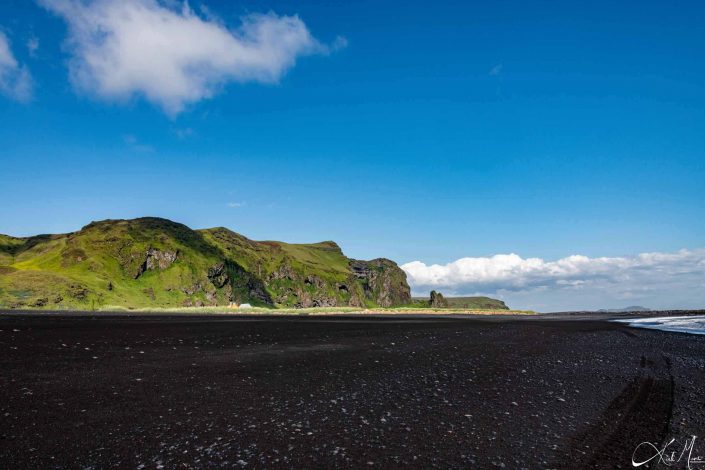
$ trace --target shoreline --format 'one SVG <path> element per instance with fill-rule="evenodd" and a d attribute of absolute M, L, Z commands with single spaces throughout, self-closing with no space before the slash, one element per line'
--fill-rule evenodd
<path fill-rule="evenodd" d="M 230 315 L 235 316 L 316 316 L 348 315 L 353 316 L 413 315 L 467 317 L 478 316 L 530 316 L 534 318 L 580 318 L 600 320 L 602 319 L 645 318 L 705 315 L 705 309 L 677 310 L 657 310 L 625 312 L 579 311 L 541 312 L 527 310 L 443 309 L 420 309 L 401 307 L 365 309 L 353 307 L 320 307 L 301 309 L 274 309 L 264 308 L 238 309 L 223 307 L 144 308 L 132 309 L 119 307 L 93 310 L 51 309 L 18 309 L 0 308 L 0 315 L 40 315 L 44 314 L 59 315 L 107 315 L 117 316 L 122 314 L 131 315 L 160 315 L 169 316 L 173 315 L 214 316 Z"/>
<path fill-rule="evenodd" d="M 9 313 L 26 314 L 67 314 L 74 315 L 81 314 L 85 315 L 102 314 L 135 314 L 154 315 L 158 314 L 169 315 L 181 314 L 186 315 L 257 315 L 280 316 L 331 315 L 536 315 L 538 312 L 522 310 L 493 310 L 479 309 L 475 310 L 463 309 L 421 309 L 401 307 L 391 308 L 376 308 L 370 309 L 339 307 L 331 308 L 327 307 L 294 309 L 283 308 L 279 309 L 255 308 L 240 309 L 224 307 L 193 307 L 165 308 L 141 308 L 137 309 L 121 308 L 109 308 L 93 310 L 49 309 L 8 309 L 0 308 L 0 315 Z"/>

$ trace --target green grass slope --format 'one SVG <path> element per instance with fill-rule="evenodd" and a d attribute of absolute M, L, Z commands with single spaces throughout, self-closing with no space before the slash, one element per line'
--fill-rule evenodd
<path fill-rule="evenodd" d="M 446 297 L 449 308 L 458 309 L 508 310 L 509 308 L 503 301 L 487 297 L 477 296 L 479 297 Z"/>
<path fill-rule="evenodd" d="M 501 300 L 480 296 L 473 297 L 444 297 L 448 305 L 447 308 L 454 309 L 481 310 L 509 310 L 509 307 Z M 421 297 L 413 297 L 413 305 L 428 304 L 429 299 Z"/>
<path fill-rule="evenodd" d="M 145 218 L 132 220 L 109 220 L 90 224 L 79 231 L 69 234 L 25 239 L 23 244 L 13 243 L 13 257 L 9 272 L 0 276 L 0 302 L 5 305 L 36 307 L 59 305 L 75 308 L 91 308 L 97 305 L 125 305 L 133 307 L 162 306 L 181 306 L 188 296 L 183 290 L 198 284 L 206 284 L 208 268 L 219 263 L 220 254 L 200 236 L 186 226 L 162 219 Z M 147 269 L 145 265 L 150 249 L 154 253 L 175 253 L 177 259 L 167 267 Z M 196 300 L 218 295 L 217 289 L 207 289 L 194 293 Z"/>
<path fill-rule="evenodd" d="M 203 306 L 245 302 L 262 306 L 304 307 L 353 305 L 357 306 L 402 303 L 409 292 L 405 277 L 398 293 L 380 295 L 381 281 L 397 275 L 401 271 L 394 263 L 384 268 L 381 276 L 372 280 L 357 276 L 350 267 L 351 262 L 334 242 L 299 245 L 276 242 L 256 242 L 224 228 L 193 230 L 184 225 L 160 218 L 141 218 L 132 220 L 108 220 L 92 223 L 73 233 L 20 238 L 0 235 L 0 307 L 23 308 L 64 308 L 89 309 L 116 306 L 131 308 Z"/>
<path fill-rule="evenodd" d="M 200 230 L 206 240 L 219 248 L 227 257 L 240 265 L 263 281 L 276 305 L 304 308 L 314 307 L 351 306 L 368 307 L 397 305 L 406 303 L 409 296 L 405 273 L 392 261 L 378 267 L 378 260 L 358 261 L 347 258 L 336 243 L 329 241 L 312 244 L 292 244 L 274 241 L 255 242 L 224 228 Z M 403 282 L 389 283 L 389 279 L 403 276 Z M 364 273 L 355 270 L 360 262 Z"/>

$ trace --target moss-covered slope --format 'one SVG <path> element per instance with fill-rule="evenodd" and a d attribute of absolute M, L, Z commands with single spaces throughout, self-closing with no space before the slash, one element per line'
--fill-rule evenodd
<path fill-rule="evenodd" d="M 19 238 L 0 235 L 0 307 L 28 308 L 72 308 L 87 309 L 113 305 L 134 308 L 215 305 L 246 302 L 256 305 L 296 307 L 327 306 L 391 306 L 409 303 L 409 290 L 404 272 L 389 260 L 357 261 L 348 259 L 334 242 L 300 245 L 277 242 L 256 242 L 224 228 L 193 230 L 181 224 L 158 218 L 142 218 L 131 220 L 109 220 L 91 223 L 75 233 Z"/>
<path fill-rule="evenodd" d="M 480 310 L 509 310 L 509 308 L 503 301 L 488 297 L 477 296 L 473 297 L 443 297 L 443 301 L 444 305 L 437 305 L 435 307 L 455 309 Z M 414 297 L 412 301 L 412 305 L 428 305 L 434 303 L 427 298 L 419 297 Z"/>
<path fill-rule="evenodd" d="M 464 309 L 477 309 L 500 310 L 508 310 L 509 308 L 503 301 L 493 298 L 477 296 L 479 297 L 446 297 L 449 308 Z"/>
<path fill-rule="evenodd" d="M 200 230 L 206 240 L 221 250 L 227 258 L 239 264 L 262 280 L 276 305 L 299 307 L 334 306 L 356 306 L 365 307 L 403 305 L 410 299 L 405 273 L 392 261 L 386 260 L 358 261 L 347 258 L 337 244 L 331 241 L 312 244 L 291 244 L 273 241 L 255 242 L 224 228 Z"/>

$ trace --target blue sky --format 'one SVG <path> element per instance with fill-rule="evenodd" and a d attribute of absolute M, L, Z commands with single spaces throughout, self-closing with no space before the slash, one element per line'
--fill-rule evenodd
<path fill-rule="evenodd" d="M 15 63 L 0 61 L 0 232 L 15 235 L 73 231 L 92 220 L 152 215 L 170 218 L 196 228 L 224 225 L 255 239 L 277 239 L 295 242 L 335 239 L 349 256 L 360 258 L 387 257 L 402 263 L 421 261 L 419 291 L 435 285 L 456 293 L 498 293 L 525 306 L 552 309 L 657 300 L 664 292 L 607 296 L 595 288 L 576 305 L 576 294 L 552 282 L 536 285 L 488 285 L 449 274 L 429 280 L 426 269 L 462 258 L 489 259 L 501 253 L 553 261 L 577 254 L 589 257 L 634 257 L 647 252 L 673 253 L 705 247 L 705 3 L 684 1 L 676 8 L 665 2 L 351 2 L 347 1 L 191 2 L 187 13 L 179 2 L 131 1 L 145 11 L 180 18 L 188 17 L 236 38 L 222 37 L 225 50 L 238 43 L 242 18 L 270 26 L 298 14 L 289 31 L 298 35 L 288 42 L 273 40 L 260 49 L 275 58 L 263 67 L 236 56 L 227 64 L 199 55 L 190 66 L 201 68 L 196 96 L 184 97 L 162 62 L 138 60 L 139 48 L 106 77 L 87 67 L 96 48 L 77 19 L 104 22 L 111 1 L 77 3 L 66 0 L 43 0 L 39 2 L 0 2 L 0 28 Z M 705 282 L 700 255 L 686 259 L 692 278 L 671 302 L 688 307 L 705 305 Z M 166 42 L 163 58 L 183 59 L 175 43 Z M 123 26 L 103 22 L 102 29 Z"/>

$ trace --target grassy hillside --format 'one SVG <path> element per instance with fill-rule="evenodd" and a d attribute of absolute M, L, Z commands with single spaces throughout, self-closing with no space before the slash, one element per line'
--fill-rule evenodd
<path fill-rule="evenodd" d="M 133 308 L 226 305 L 233 302 L 265 306 L 303 307 L 347 305 L 360 306 L 389 306 L 408 302 L 408 284 L 399 281 L 400 268 L 388 260 L 380 267 L 373 262 L 359 262 L 346 258 L 339 247 L 333 242 L 299 245 L 276 242 L 256 242 L 224 228 L 193 230 L 181 224 L 158 218 L 142 218 L 131 220 L 108 220 L 92 223 L 74 233 L 20 238 L 0 235 L 0 307 L 65 308 L 93 309 L 112 305 Z M 375 266 L 361 275 L 352 269 L 352 263 L 362 263 L 363 267 Z"/>
<path fill-rule="evenodd" d="M 312 244 L 291 244 L 274 241 L 255 242 L 224 228 L 214 228 L 200 231 L 208 242 L 217 247 L 229 258 L 264 281 L 275 305 L 302 307 L 328 307 L 345 305 L 362 307 L 389 306 L 403 304 L 410 298 L 405 274 L 396 264 L 388 260 L 357 261 L 347 258 L 335 242 L 329 241 Z"/>
<path fill-rule="evenodd" d="M 503 301 L 487 297 L 479 297 L 446 297 L 446 301 L 448 302 L 449 308 L 460 309 L 477 309 L 500 310 L 508 310 L 509 308 Z"/>
<path fill-rule="evenodd" d="M 503 301 L 487 297 L 478 296 L 476 297 L 444 297 L 448 305 L 447 308 L 454 309 L 481 310 L 508 310 L 509 308 Z M 414 304 L 423 303 L 428 303 L 429 299 L 421 297 L 414 297 L 413 300 Z"/>

